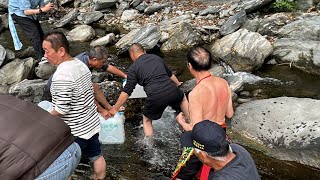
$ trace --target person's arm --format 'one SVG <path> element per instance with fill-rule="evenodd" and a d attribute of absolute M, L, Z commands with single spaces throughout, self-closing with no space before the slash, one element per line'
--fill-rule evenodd
<path fill-rule="evenodd" d="M 101 115 L 103 117 L 106 119 L 110 117 L 111 115 L 109 111 L 104 108 L 96 101 L 95 100 L 96 107 L 97 105 L 97 110 Z M 110 110 L 112 108 L 111 106 Z"/>
<path fill-rule="evenodd" d="M 119 112 L 120 107 L 125 103 L 129 96 L 126 92 L 121 92 L 121 93 L 116 103 L 113 107 L 109 112 L 112 114 L 110 115 L 115 115 L 118 110 Z"/>
<path fill-rule="evenodd" d="M 42 12 L 47 12 L 54 8 L 54 4 L 50 2 L 51 3 L 49 3 L 42 7 L 40 7 L 37 9 L 28 9 L 24 10 L 24 14 L 27 15 L 31 15 L 40 14 Z"/>
<path fill-rule="evenodd" d="M 123 72 L 114 66 L 110 65 L 108 65 L 107 71 L 113 74 L 117 75 L 126 79 L 127 79 L 127 75 Z"/>
<path fill-rule="evenodd" d="M 99 87 L 99 85 L 95 83 L 93 83 L 94 92 L 94 96 L 96 100 L 96 102 L 97 100 L 99 104 L 100 103 L 105 109 L 110 110 L 112 107 L 108 102 L 105 97 L 103 93 Z"/>
<path fill-rule="evenodd" d="M 232 101 L 232 93 L 229 87 L 229 97 L 227 110 L 226 115 L 227 118 L 231 118 L 234 114 L 233 106 Z"/>
<path fill-rule="evenodd" d="M 172 76 L 169 78 L 178 86 L 179 86 L 183 83 L 182 82 L 181 83 L 173 73 Z"/>

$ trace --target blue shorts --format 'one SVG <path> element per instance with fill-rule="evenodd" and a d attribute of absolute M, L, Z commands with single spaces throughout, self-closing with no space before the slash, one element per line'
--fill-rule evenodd
<path fill-rule="evenodd" d="M 66 179 L 70 176 L 72 175 L 80 161 L 81 155 L 81 150 L 78 144 L 76 143 L 72 143 L 52 164 L 41 174 L 35 179 L 38 180 L 59 180 Z"/>
<path fill-rule="evenodd" d="M 95 161 L 96 160 L 102 155 L 101 146 L 101 145 L 98 139 L 99 135 L 99 133 L 97 133 L 89 139 L 88 140 L 77 137 L 75 141 L 77 143 L 78 143 L 81 149 L 82 153 L 82 157 L 88 158 L 90 161 L 91 162 Z"/>

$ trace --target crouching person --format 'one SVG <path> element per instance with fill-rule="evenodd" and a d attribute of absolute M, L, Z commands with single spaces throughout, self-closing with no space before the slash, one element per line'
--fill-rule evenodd
<path fill-rule="evenodd" d="M 73 141 L 76 140 L 71 133 L 70 128 L 59 118 L 51 115 L 37 106 L 29 102 L 24 101 L 9 95 L 0 95 L 0 110 L 1 114 L 0 119 L 0 179 L 3 180 L 20 179 L 27 180 L 35 179 L 39 180 L 56 179 L 62 180 L 71 179 L 72 174 L 79 163 L 81 155 L 81 151 L 79 145 Z"/>

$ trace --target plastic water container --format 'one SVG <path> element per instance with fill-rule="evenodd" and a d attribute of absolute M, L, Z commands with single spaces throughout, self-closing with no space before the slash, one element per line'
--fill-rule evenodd
<path fill-rule="evenodd" d="M 129 98 L 129 99 L 136 98 L 146 98 L 147 96 L 145 91 L 144 90 L 143 86 L 142 86 L 138 84 L 137 83 L 134 89 Z M 128 80 L 124 79 L 122 80 L 123 86 L 124 87 L 127 81 Z"/>
<path fill-rule="evenodd" d="M 125 139 L 124 123 L 125 119 L 123 112 L 117 112 L 114 116 L 109 118 L 106 120 L 99 114 L 101 129 L 99 135 L 99 141 L 103 144 L 120 144 L 124 143 Z"/>
<path fill-rule="evenodd" d="M 53 104 L 51 102 L 47 101 L 42 101 L 38 103 L 38 106 L 47 111 L 50 112 L 53 110 Z"/>

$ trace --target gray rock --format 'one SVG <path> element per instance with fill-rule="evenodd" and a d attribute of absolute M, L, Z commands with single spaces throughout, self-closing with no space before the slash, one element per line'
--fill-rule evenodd
<path fill-rule="evenodd" d="M 258 11 L 264 7 L 265 6 L 271 3 L 272 2 L 274 1 L 272 0 L 244 0 L 246 1 L 241 1 L 243 2 L 239 5 L 239 9 L 244 10 L 245 10 L 247 14 L 248 14 Z"/>
<path fill-rule="evenodd" d="M 53 24 L 55 27 L 59 28 L 64 26 L 74 20 L 75 20 L 78 15 L 78 10 L 76 9 L 71 10 L 67 15 L 66 15 L 62 18 Z"/>
<path fill-rule="evenodd" d="M 241 29 L 236 32 L 215 41 L 215 42 L 212 46 L 211 51 L 215 56 L 219 58 L 231 66 L 234 71 L 243 71 L 250 72 L 257 69 L 261 67 L 266 57 L 267 57 L 273 52 L 273 48 L 270 42 L 265 38 L 259 34 L 254 32 L 250 32 L 245 29 Z"/>
<path fill-rule="evenodd" d="M 288 37 L 296 39 L 309 40 L 314 40 L 319 41 L 320 39 L 320 16 L 316 16 L 312 17 L 295 21 L 284 26 L 279 30 L 278 35 L 282 37 Z"/>
<path fill-rule="evenodd" d="M 56 68 L 56 66 L 52 65 L 49 63 L 42 63 L 44 64 L 40 64 L 35 68 L 35 72 L 37 76 L 38 77 L 44 80 L 50 79 L 48 78 L 55 72 Z"/>
<path fill-rule="evenodd" d="M 176 50 L 185 49 L 196 45 L 201 43 L 201 38 L 199 34 L 193 30 L 190 24 L 183 22 L 181 22 L 170 37 L 166 42 L 162 44 L 161 49 L 161 51 L 165 52 L 166 51 Z"/>
<path fill-rule="evenodd" d="M 77 18 L 78 20 L 82 21 L 83 24 L 87 24 L 87 25 L 92 23 L 98 21 L 104 17 L 103 13 L 102 13 L 99 11 L 94 11 L 92 12 L 88 12 L 80 14 Z"/>
<path fill-rule="evenodd" d="M 74 1 L 72 0 L 59 0 L 60 5 L 64 5 L 68 3 Z"/>
<path fill-rule="evenodd" d="M 224 36 L 234 32 L 239 29 L 246 20 L 247 19 L 245 11 L 241 11 L 231 17 L 221 26 L 220 30 L 220 34 Z"/>
<path fill-rule="evenodd" d="M 200 17 L 201 16 L 205 16 L 209 14 L 215 14 L 219 12 L 220 10 L 220 8 L 218 7 L 210 7 L 206 9 L 199 12 Z"/>
<path fill-rule="evenodd" d="M 7 13 L 3 15 L 0 15 L 0 31 L 3 29 L 9 29 L 8 18 L 8 14 Z"/>
<path fill-rule="evenodd" d="M 1 66 L 4 62 L 6 57 L 6 52 L 5 48 L 1 45 L 0 46 L 0 68 Z"/>
<path fill-rule="evenodd" d="M 320 43 L 319 41 L 315 41 L 307 40 L 307 41 L 288 38 L 283 38 L 281 39 L 276 39 L 274 45 L 274 50 L 272 54 L 272 55 L 278 63 L 286 63 L 290 66 L 294 66 L 304 71 L 315 74 L 320 74 L 319 67 L 320 69 Z"/>
<path fill-rule="evenodd" d="M 132 0 L 130 3 L 130 4 L 132 7 L 133 8 L 137 7 L 139 4 L 143 2 L 143 0 Z"/>
<path fill-rule="evenodd" d="M 158 3 L 155 3 L 151 6 L 147 7 L 144 11 L 145 14 L 149 15 L 153 14 L 153 13 L 158 11 L 164 8 L 164 6 Z"/>
<path fill-rule="evenodd" d="M 118 54 L 119 53 L 122 53 L 127 51 L 129 46 L 134 43 L 139 43 L 147 50 L 149 50 L 153 48 L 159 41 L 161 37 L 161 34 L 158 27 L 156 26 L 148 25 L 139 29 L 135 29 L 131 31 L 126 35 L 119 40 L 116 44 L 116 46 L 119 50 Z"/>
<path fill-rule="evenodd" d="M 320 167 L 320 124 L 319 120 L 320 112 L 316 107 L 320 107 L 320 100 L 317 100 L 305 98 L 281 97 L 280 98 L 276 98 L 252 101 L 241 105 L 237 108 L 234 116 L 231 122 L 232 131 L 236 132 L 245 138 L 258 144 L 257 149 L 267 154 L 282 160 L 293 161 L 318 168 Z"/>
<path fill-rule="evenodd" d="M 102 10 L 103 9 L 115 7 L 117 2 L 119 1 L 117 0 L 94 0 L 93 3 L 94 1 L 95 5 L 94 9 L 98 11 L 98 10 Z"/>
<path fill-rule="evenodd" d="M 8 0 L 0 0 L 0 8 L 7 9 L 8 9 Z"/>
<path fill-rule="evenodd" d="M 9 94 L 10 94 L 23 100 L 29 101 L 34 103 L 38 103 L 41 101 L 50 99 L 50 94 L 48 90 L 47 89 L 47 81 L 45 81 L 41 79 L 29 80 L 26 79 L 13 86 L 9 89 Z"/>
<path fill-rule="evenodd" d="M 8 49 L 6 49 L 6 56 L 5 60 L 6 58 L 5 62 L 11 61 L 11 60 L 15 59 L 15 54 L 12 50 Z"/>
<path fill-rule="evenodd" d="M 29 77 L 32 72 L 33 63 L 34 59 L 30 57 L 30 58 L 25 59 L 21 60 L 20 59 L 16 59 L 11 62 L 10 62 L 3 66 L 0 70 L 0 85 L 3 85 L 10 86 L 20 82 L 25 79 Z M 14 72 L 13 70 L 14 68 Z"/>
<path fill-rule="evenodd" d="M 121 18 L 120 18 L 121 20 L 126 22 L 131 21 L 135 19 L 140 16 L 139 11 L 134 9 L 129 9 L 131 10 L 125 10 L 122 14 Z"/>
<path fill-rule="evenodd" d="M 125 10 L 129 9 L 129 7 L 130 7 L 128 2 L 122 1 L 118 7 L 115 13 L 117 16 L 121 16 Z"/>
<path fill-rule="evenodd" d="M 90 46 L 94 47 L 92 46 L 103 45 L 107 45 L 114 42 L 115 40 L 115 34 L 113 33 L 111 33 L 105 36 L 95 40 L 90 43 Z"/>
<path fill-rule="evenodd" d="M 307 10 L 312 7 L 315 3 L 315 0 L 296 0 L 294 1 L 298 8 L 299 9 L 303 10 Z"/>
<path fill-rule="evenodd" d="M 145 10 L 148 6 L 144 0 L 142 3 L 141 3 L 136 7 L 134 8 L 140 12 L 144 12 Z"/>
<path fill-rule="evenodd" d="M 83 42 L 91 40 L 95 36 L 95 32 L 93 28 L 91 26 L 85 25 L 80 25 L 70 31 L 67 35 L 68 42 L 69 41 L 78 41 Z"/>

